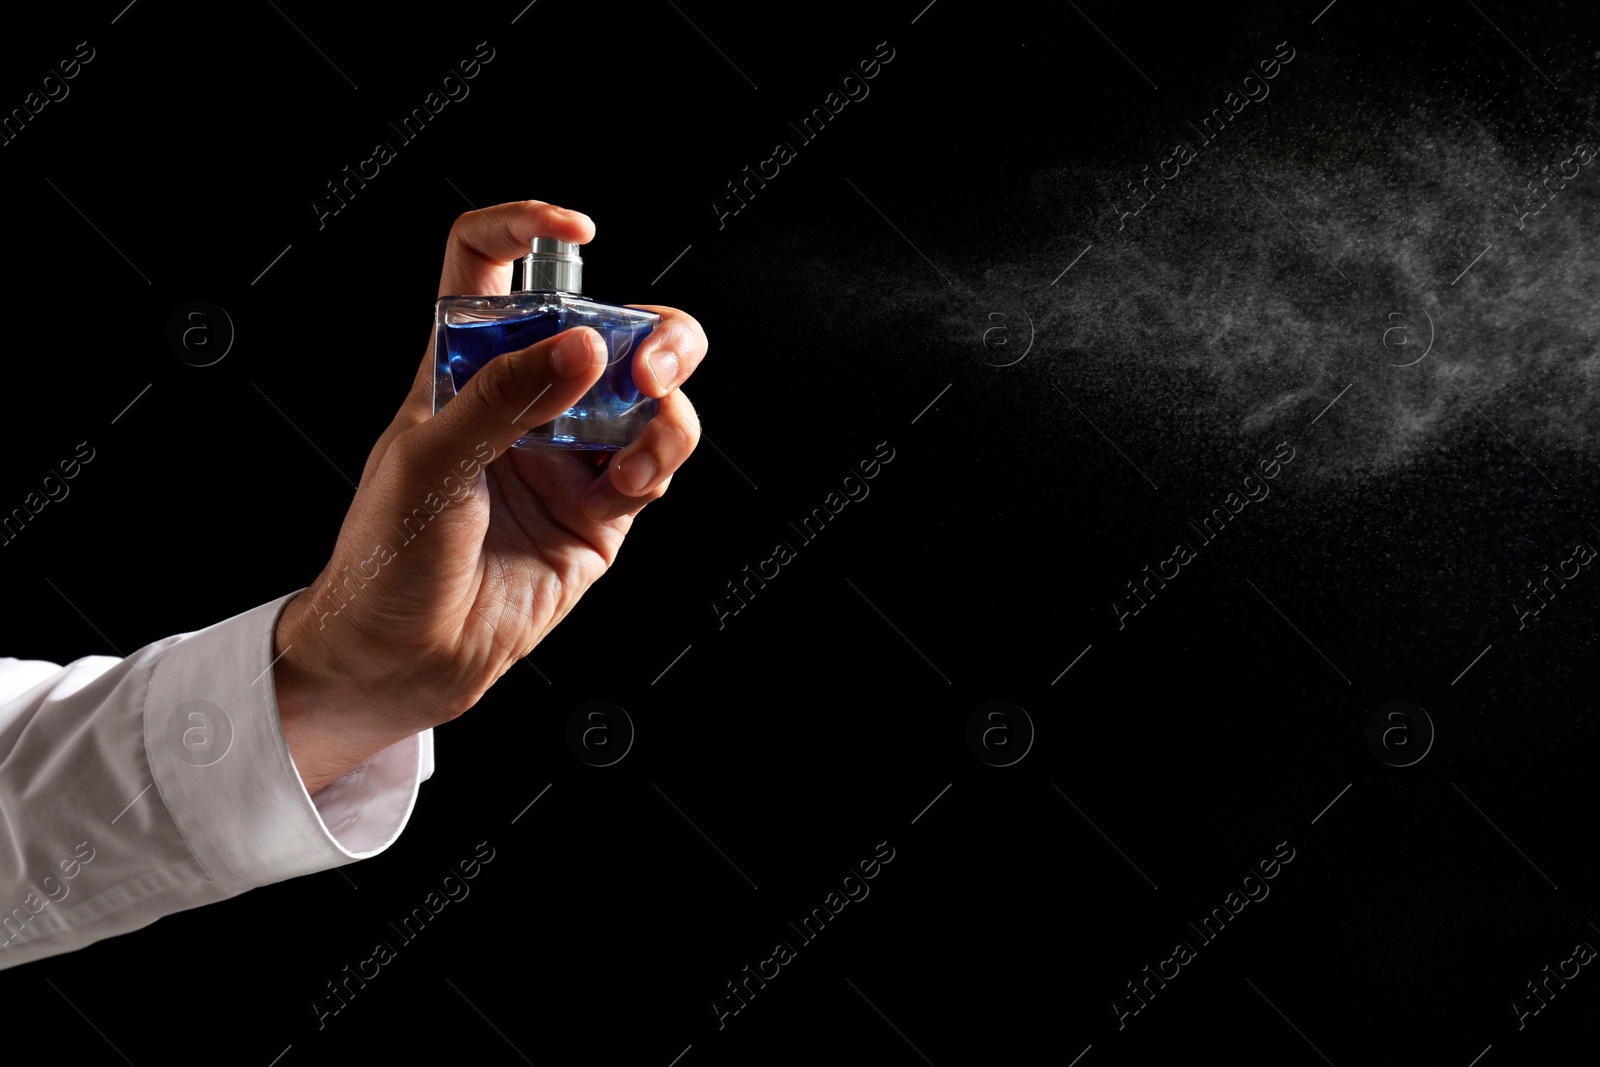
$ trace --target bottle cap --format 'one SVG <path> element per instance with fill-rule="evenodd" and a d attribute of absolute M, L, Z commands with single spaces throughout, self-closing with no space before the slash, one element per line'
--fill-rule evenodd
<path fill-rule="evenodd" d="M 578 255 L 578 244 L 545 237 L 534 237 L 530 244 L 530 253 L 523 259 L 523 291 L 554 291 L 578 294 L 582 293 L 582 258 Z"/>

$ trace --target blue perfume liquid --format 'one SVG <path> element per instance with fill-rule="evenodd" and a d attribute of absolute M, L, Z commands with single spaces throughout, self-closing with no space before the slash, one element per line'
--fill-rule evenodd
<path fill-rule="evenodd" d="M 661 317 L 649 312 L 601 303 L 563 293 L 530 293 L 496 297 L 445 297 L 438 302 L 434 411 L 459 392 L 479 369 L 499 355 L 528 347 L 577 325 L 593 328 L 603 337 L 609 362 L 598 382 L 574 406 L 553 421 L 532 429 L 515 443 L 517 447 L 615 451 L 625 446 L 656 413 L 658 401 L 640 393 L 633 379 L 634 356 L 640 342 L 658 325 Z"/>

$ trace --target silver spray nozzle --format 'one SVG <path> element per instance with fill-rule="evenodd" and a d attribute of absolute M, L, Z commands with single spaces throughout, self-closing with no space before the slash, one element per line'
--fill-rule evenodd
<path fill-rule="evenodd" d="M 582 258 L 578 255 L 578 244 L 545 237 L 536 237 L 531 240 L 529 253 L 523 260 L 523 288 L 527 291 L 557 291 L 577 294 L 582 292 Z"/>

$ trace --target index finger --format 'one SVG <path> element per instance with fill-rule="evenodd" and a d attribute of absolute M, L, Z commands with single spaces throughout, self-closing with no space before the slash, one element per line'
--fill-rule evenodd
<path fill-rule="evenodd" d="M 587 215 L 534 199 L 471 210 L 457 217 L 448 237 L 438 296 L 507 295 L 512 277 L 511 263 L 529 254 L 532 237 L 548 237 L 583 245 L 594 238 L 595 225 Z"/>

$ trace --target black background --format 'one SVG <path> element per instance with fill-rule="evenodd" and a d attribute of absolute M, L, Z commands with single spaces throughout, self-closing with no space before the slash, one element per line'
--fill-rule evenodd
<path fill-rule="evenodd" d="M 1600 945 L 1592 848 L 1595 589 L 1588 571 L 1526 631 L 1507 608 L 1535 567 L 1590 534 L 1593 447 L 1561 437 L 1508 441 L 1490 407 L 1436 451 L 1356 483 L 1332 477 L 1364 396 L 1381 391 L 1382 296 L 1325 317 L 1322 399 L 1274 426 L 1200 425 L 1181 392 L 1152 395 L 1109 354 L 1061 346 L 1042 328 L 1023 363 L 984 331 L 1118 261 L 1109 197 L 1174 139 L 1157 117 L 1204 113 L 1282 40 L 1297 49 L 1236 157 L 1187 178 L 1223 234 L 1271 215 L 1227 182 L 1277 152 L 1306 162 L 1403 121 L 1414 92 L 1442 93 L 1541 161 L 1591 114 L 1596 20 L 1576 6 L 1310 4 L 1219 10 L 959 3 L 773 9 L 535 3 L 436 11 L 250 3 L 228 9 L 140 2 L 37 11 L 3 39 L 6 109 L 85 39 L 96 57 L 1 155 L 14 330 L 0 505 L 20 500 L 83 439 L 98 457 L 4 552 L 6 654 L 64 662 L 203 627 L 307 584 L 324 563 L 366 453 L 404 395 L 427 337 L 445 234 L 462 211 L 531 196 L 588 212 L 599 230 L 585 254 L 591 296 L 685 308 L 709 333 L 710 356 L 688 385 L 708 438 L 575 613 L 468 715 L 436 733 L 438 765 L 401 840 L 375 860 L 274 886 L 0 976 L 12 1038 L 86 1062 L 293 1064 L 410 1053 L 426 1038 L 471 1061 L 682 1063 L 786 1061 L 1136 1063 L 1175 1053 L 1244 1055 L 1277 1063 L 1532 1062 L 1594 1045 L 1600 981 L 1587 968 L 1520 1031 L 1510 1002 L 1583 939 Z M 1286 438 L 1297 450 L 1274 490 L 1121 630 L 1111 601 Z M 1282 841 L 1295 850 L 1270 889 L 1120 1031 L 1112 1002 Z M 896 858 L 722 1030 L 709 1004 L 881 841 Z M 320 1029 L 312 1003 L 485 840 L 496 854 L 460 900 Z M 321 228 L 310 203 L 483 40 L 496 57 L 428 127 Z M 883 441 L 895 458 L 796 560 L 720 629 L 712 602 Z M 712 200 L 885 40 L 895 57 L 798 157 L 720 228 Z M 567 716 L 589 698 L 626 707 L 638 736 L 620 764 L 586 767 L 566 745 Z M 1438 736 L 1421 763 L 1387 767 L 1365 739 L 1371 710 L 1396 698 L 1426 707 Z M 172 310 L 198 298 L 226 307 L 237 337 L 221 363 L 189 367 L 165 341 Z M 989 699 L 1025 707 L 1038 736 L 1015 766 L 987 767 L 967 745 L 968 716 Z M 1498 256 L 1444 287 L 1491 236 L 1463 230 L 1433 248 L 1447 300 L 1519 282 Z M 1343 299 L 1322 259 L 1284 230 L 1282 284 L 1323 309 Z M 1512 317 L 1476 344 L 1515 348 L 1532 327 Z M 1573 202 L 1570 223 L 1592 233 L 1593 202 Z M 1192 254 L 1168 264 L 1176 274 L 1220 268 Z M 1101 167 L 1099 185 L 1040 178 Z"/>

